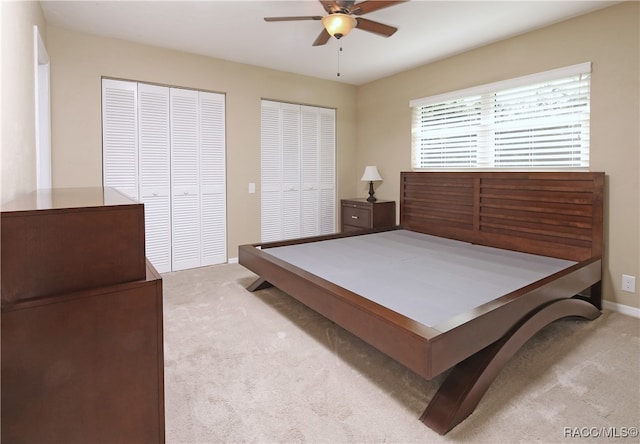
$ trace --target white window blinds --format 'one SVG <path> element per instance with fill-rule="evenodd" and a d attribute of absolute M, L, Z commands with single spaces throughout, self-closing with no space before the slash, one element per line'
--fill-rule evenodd
<path fill-rule="evenodd" d="M 505 168 L 518 169 L 535 168 L 539 169 L 589 167 L 590 77 L 591 63 L 584 63 L 546 72 L 411 101 L 412 115 L 412 168 L 417 169 Z"/>

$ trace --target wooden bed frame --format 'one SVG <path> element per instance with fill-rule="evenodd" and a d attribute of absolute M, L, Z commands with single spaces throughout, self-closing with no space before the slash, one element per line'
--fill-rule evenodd
<path fill-rule="evenodd" d="M 487 246 L 559 258 L 577 262 L 573 266 L 505 295 L 497 295 L 495 300 L 434 326 L 426 326 L 266 253 L 267 248 L 351 236 L 345 233 L 264 244 L 243 245 L 239 247 L 239 263 L 260 276 L 248 289 L 254 291 L 273 285 L 285 292 L 427 379 L 452 369 L 421 417 L 421 421 L 440 434 L 446 433 L 471 414 L 490 385 L 509 358 L 532 336 L 551 322 L 566 317 L 579 317 L 592 320 L 599 316 L 601 307 L 604 173 L 571 172 L 543 173 L 464 172 L 451 173 L 402 172 L 401 177 L 400 218 L 400 228 Z M 382 230 L 370 230 L 354 234 L 359 235 Z"/>

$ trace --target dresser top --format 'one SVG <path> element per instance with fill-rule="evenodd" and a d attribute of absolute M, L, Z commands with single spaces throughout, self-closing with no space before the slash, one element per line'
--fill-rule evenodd
<path fill-rule="evenodd" d="M 39 190 L 20 196 L 13 200 L 3 204 L 1 208 L 2 212 L 67 209 L 74 208 L 92 208 L 124 205 L 139 204 L 134 200 L 129 198 L 118 191 L 111 188 L 95 187 L 89 187 L 85 188 L 59 188 Z"/>

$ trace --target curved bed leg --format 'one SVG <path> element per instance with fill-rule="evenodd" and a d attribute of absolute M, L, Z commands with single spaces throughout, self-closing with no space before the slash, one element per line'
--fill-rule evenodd
<path fill-rule="evenodd" d="M 250 285 L 247 288 L 248 291 L 253 292 L 272 287 L 273 285 L 264 279 L 265 278 L 260 277 Z"/>
<path fill-rule="evenodd" d="M 491 384 L 508 360 L 535 334 L 550 323 L 562 318 L 575 316 L 593 320 L 601 314 L 592 303 L 579 299 L 571 298 L 553 301 L 543 306 L 525 318 L 501 339 L 455 366 L 445 380 L 420 418 L 423 423 L 441 435 L 445 434 L 472 413 Z"/>

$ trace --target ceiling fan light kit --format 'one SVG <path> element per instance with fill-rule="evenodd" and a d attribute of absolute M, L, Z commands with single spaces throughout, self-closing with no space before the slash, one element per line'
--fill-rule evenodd
<path fill-rule="evenodd" d="M 327 32 L 332 36 L 339 39 L 347 35 L 351 30 L 357 26 L 357 22 L 355 18 L 349 15 L 341 13 L 334 13 L 323 17 L 321 21 Z"/>

